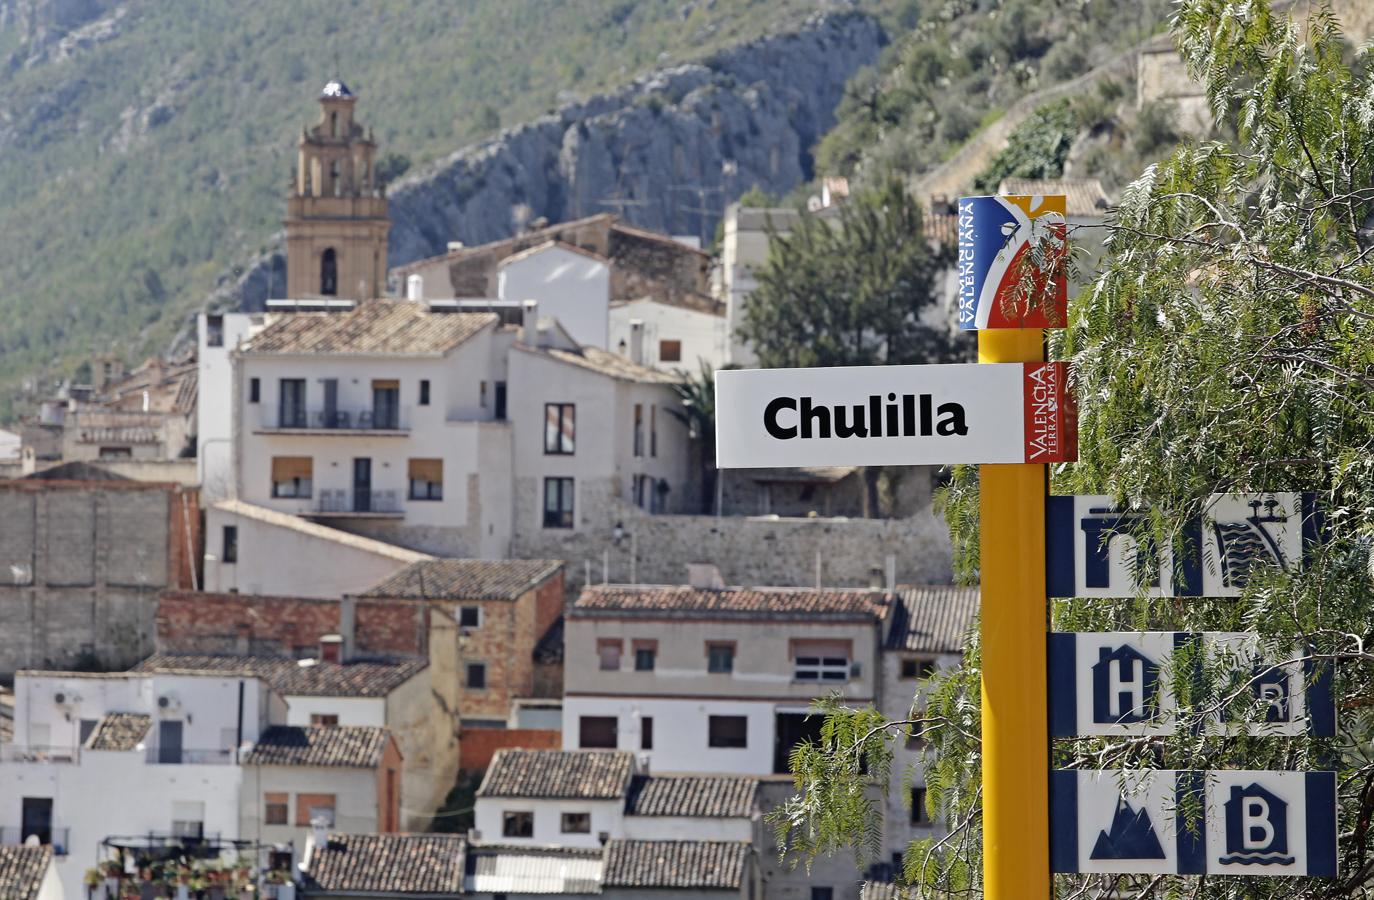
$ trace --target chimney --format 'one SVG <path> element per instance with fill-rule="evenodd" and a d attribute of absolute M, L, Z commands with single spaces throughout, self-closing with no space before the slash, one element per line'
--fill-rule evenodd
<path fill-rule="evenodd" d="M 688 563 L 688 583 L 690 587 L 697 589 L 723 589 L 725 585 L 720 571 L 717 565 L 709 563 Z"/>
<path fill-rule="evenodd" d="M 885 575 L 886 573 L 886 591 L 890 594 L 895 592 L 896 570 L 896 556 L 890 553 L 886 558 Z"/>
<path fill-rule="evenodd" d="M 538 301 L 530 299 L 522 302 L 522 320 L 521 341 L 529 347 L 537 347 L 538 339 Z"/>
<path fill-rule="evenodd" d="M 417 273 L 413 273 L 406 277 L 406 299 L 412 301 L 418 301 L 423 299 L 423 276 Z"/>
<path fill-rule="evenodd" d="M 339 663 L 343 662 L 343 637 L 338 634 L 328 634 L 320 637 L 319 644 L 319 660 L 326 662 Z"/>
<path fill-rule="evenodd" d="M 642 319 L 631 319 L 629 323 L 630 327 L 630 334 L 629 349 L 631 361 L 642 366 L 644 359 L 643 353 L 644 347 L 644 323 Z"/>
<path fill-rule="evenodd" d="M 328 841 L 328 833 L 329 823 L 328 819 L 322 816 L 317 816 L 311 820 L 313 847 L 323 849 L 327 847 Z"/>

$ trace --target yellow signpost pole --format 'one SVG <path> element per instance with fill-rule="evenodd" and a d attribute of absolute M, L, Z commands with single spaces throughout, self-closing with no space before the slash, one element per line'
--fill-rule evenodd
<path fill-rule="evenodd" d="M 1047 670 L 1047 624 L 1045 506 L 1048 473 L 1044 464 L 1001 464 L 980 466 L 983 840 L 984 897 L 988 900 L 1049 900 L 1052 891 L 1049 869 Z M 1031 362 L 1044 360 L 1043 330 L 1037 329 L 980 330 L 978 338 L 979 363 Z"/>

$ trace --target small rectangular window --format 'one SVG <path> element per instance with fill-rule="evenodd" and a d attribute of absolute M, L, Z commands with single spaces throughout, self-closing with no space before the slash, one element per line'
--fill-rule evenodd
<path fill-rule="evenodd" d="M 598 639 L 597 644 L 597 651 L 599 659 L 599 668 L 603 671 L 618 671 L 621 667 L 621 657 L 623 644 L 620 639 Z"/>
<path fill-rule="evenodd" d="M 290 379 L 284 378 L 279 380 L 279 407 L 278 428 L 303 428 L 307 426 L 306 394 L 306 383 L 304 379 Z"/>
<path fill-rule="evenodd" d="M 660 340 L 659 345 L 659 358 L 660 362 L 677 362 L 681 361 L 681 340 Z"/>
<path fill-rule="evenodd" d="M 484 409 L 488 406 L 488 395 L 487 382 L 484 380 L 479 382 L 479 406 Z"/>
<path fill-rule="evenodd" d="M 806 640 L 793 640 L 792 645 L 794 679 L 798 681 L 823 682 L 837 682 L 848 681 L 850 677 L 850 644 L 846 641 Z"/>
<path fill-rule="evenodd" d="M 711 715 L 708 722 L 708 746 L 714 748 L 747 748 L 747 716 L 723 716 Z"/>
<path fill-rule="evenodd" d="M 208 347 L 222 347 L 224 343 L 223 315 L 217 314 L 212 314 L 206 316 L 206 338 Z"/>
<path fill-rule="evenodd" d="M 833 900 L 834 896 L 834 891 L 832 887 L 820 887 L 812 886 L 810 894 L 811 900 Z"/>
<path fill-rule="evenodd" d="M 653 717 L 645 716 L 641 718 L 641 750 L 652 750 L 654 733 L 653 728 L 654 722 Z"/>
<path fill-rule="evenodd" d="M 98 719 L 81 719 L 79 722 L 79 744 L 84 747 L 85 743 L 97 725 L 99 721 Z"/>
<path fill-rule="evenodd" d="M 634 667 L 636 671 L 651 671 L 655 670 L 657 645 L 657 641 L 643 641 L 635 640 L 632 645 L 634 654 Z"/>
<path fill-rule="evenodd" d="M 173 801 L 172 814 L 172 836 L 187 838 L 203 838 L 205 810 L 205 803 L 201 801 Z"/>
<path fill-rule="evenodd" d="M 443 459 L 409 459 L 408 466 L 409 499 L 423 501 L 438 501 L 443 499 Z"/>
<path fill-rule="evenodd" d="M 475 690 L 481 690 L 485 689 L 487 685 L 486 674 L 486 664 L 473 662 L 466 665 L 466 687 Z"/>
<path fill-rule="evenodd" d="M 502 833 L 505 838 L 531 838 L 533 834 L 533 811 L 505 811 L 503 815 Z"/>
<path fill-rule="evenodd" d="M 296 826 L 310 826 L 314 819 L 320 818 L 324 819 L 328 827 L 333 827 L 335 823 L 335 815 L 336 799 L 334 794 L 297 794 L 296 803 L 297 807 Z"/>
<path fill-rule="evenodd" d="M 233 563 L 237 562 L 237 526 L 225 525 L 222 529 L 222 546 L 221 561 L 225 563 Z"/>
<path fill-rule="evenodd" d="M 910 825 L 922 825 L 929 824 L 930 820 L 926 808 L 926 791 L 924 787 L 912 787 L 910 793 Z"/>
<path fill-rule="evenodd" d="M 735 643 L 722 642 L 707 643 L 708 673 L 732 673 L 735 650 Z"/>
<path fill-rule="evenodd" d="M 430 381 L 427 379 L 421 379 L 419 382 L 419 395 L 418 404 L 422 406 L 426 406 L 430 404 Z"/>
<path fill-rule="evenodd" d="M 272 485 L 271 496 L 277 498 L 310 498 L 312 491 L 313 460 L 309 457 L 272 457 Z"/>
<path fill-rule="evenodd" d="M 905 680 L 923 680 L 928 678 L 936 671 L 936 665 L 934 660 L 926 658 L 903 658 L 901 662 L 901 678 Z"/>
<path fill-rule="evenodd" d="M 311 714 L 311 725 L 317 727 L 335 727 L 339 725 L 339 717 L 337 714 L 317 713 Z"/>
<path fill-rule="evenodd" d="M 477 606 L 461 606 L 459 612 L 459 626 L 465 628 L 476 628 L 480 627 L 481 619 L 481 608 Z"/>
<path fill-rule="evenodd" d="M 589 812 L 566 812 L 561 814 L 561 832 L 565 834 L 589 834 L 591 825 Z"/>
<path fill-rule="evenodd" d="M 655 404 L 650 406 L 650 456 L 656 458 L 657 456 L 657 406 Z"/>
<path fill-rule="evenodd" d="M 264 823 L 270 825 L 287 825 L 289 813 L 289 793 L 264 793 Z"/>
<path fill-rule="evenodd" d="M 643 409 L 643 404 L 635 403 L 633 409 L 633 457 L 642 457 L 644 454 L 643 441 L 644 434 Z"/>
<path fill-rule="evenodd" d="M 544 479 L 544 511 L 543 524 L 545 528 L 572 528 L 574 524 L 574 479 L 556 477 Z"/>
<path fill-rule="evenodd" d="M 548 455 L 572 455 L 575 450 L 575 404 L 550 403 L 545 405 L 545 425 L 544 452 Z"/>
<path fill-rule="evenodd" d="M 251 377 L 249 383 L 249 402 L 255 404 L 260 402 L 261 388 L 260 378 L 256 377 Z"/>
<path fill-rule="evenodd" d="M 613 716 L 580 716 L 579 721 L 579 749 L 617 749 L 617 718 Z"/>

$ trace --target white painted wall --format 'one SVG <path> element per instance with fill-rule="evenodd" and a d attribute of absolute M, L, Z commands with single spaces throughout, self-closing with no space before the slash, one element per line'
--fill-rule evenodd
<path fill-rule="evenodd" d="M 724 316 L 667 304 L 646 298 L 614 306 L 610 313 L 610 348 L 617 349 L 623 339 L 630 346 L 630 320 L 641 320 L 644 324 L 644 365 L 670 371 L 681 370 L 693 375 L 699 372 L 703 361 L 713 370 L 721 368 L 728 362 L 727 321 Z M 681 341 L 681 361 L 663 361 L 660 356 L 661 342 L 667 340 Z"/>
<path fill-rule="evenodd" d="M 532 799 L 499 797 L 478 797 L 475 806 L 475 826 L 480 833 L 483 842 L 510 845 L 554 845 L 576 847 L 600 847 L 598 834 L 605 831 L 612 839 L 624 836 L 623 800 Z M 503 814 L 508 811 L 533 811 L 533 838 L 515 838 L 502 835 Z M 591 828 L 588 834 L 565 834 L 561 832 L 561 816 L 563 812 L 574 813 L 583 812 L 591 814 Z"/>
<path fill-rule="evenodd" d="M 775 729 L 774 714 L 779 711 L 804 712 L 806 703 L 780 706 L 774 702 L 719 699 L 672 699 L 645 697 L 607 697 L 565 696 L 563 722 L 563 750 L 579 749 L 579 721 L 582 716 L 615 716 L 618 720 L 618 749 L 649 757 L 649 770 L 655 773 L 694 773 L 760 775 L 772 773 Z M 717 748 L 708 746 L 709 720 L 710 715 L 747 716 L 747 746 L 743 748 Z M 654 749 L 641 750 L 640 720 L 646 716 L 654 718 Z"/>
<path fill-rule="evenodd" d="M 0 429 L 0 461 L 14 461 L 20 459 L 22 439 L 20 435 L 11 431 Z"/>
<path fill-rule="evenodd" d="M 145 749 L 123 752 L 82 750 L 72 763 L 24 762 L 9 753 L 0 759 L 0 825 L 18 827 L 23 797 L 53 798 L 53 828 L 69 830 L 67 855 L 57 857 L 57 870 L 65 897 L 84 897 L 83 872 L 97 862 L 99 841 L 111 836 L 170 831 L 175 802 L 203 803 L 205 835 L 238 838 L 240 767 L 229 762 L 166 764 L 150 763 Z M 239 679 L 219 676 L 169 675 L 82 676 L 20 674 L 16 677 L 15 745 L 25 746 L 46 729 L 52 742 L 76 742 L 81 718 L 96 718 L 108 712 L 140 712 L 155 718 L 147 739 L 148 747 L 156 744 L 159 696 L 176 696 L 181 709 L 160 714 L 183 720 L 183 746 L 188 750 L 217 749 L 236 738 Z M 269 703 L 269 693 L 258 679 L 244 679 L 244 741 L 256 741 Z M 58 690 L 81 699 L 71 704 L 70 715 L 51 700 Z"/>
<path fill-rule="evenodd" d="M 885 806 L 884 851 L 886 856 L 904 851 L 909 843 L 944 831 L 931 824 L 910 824 L 909 794 L 902 788 L 906 773 L 911 772 L 911 787 L 924 786 L 924 752 L 919 749 L 909 749 L 904 739 L 893 743 L 893 759 Z M 957 667 L 960 659 L 956 653 L 934 654 L 899 651 L 885 651 L 882 655 L 883 686 L 880 710 L 890 721 L 919 717 L 929 681 L 905 679 L 900 676 L 903 659 L 934 659 L 938 672 Z"/>
<path fill-rule="evenodd" d="M 261 315 L 232 313 L 223 315 L 223 344 L 217 347 L 209 347 L 207 341 L 207 316 L 203 313 L 197 317 L 198 356 L 197 457 L 203 503 L 233 496 L 233 364 L 230 353 L 263 321 Z"/>
<path fill-rule="evenodd" d="M 581 489 L 586 481 L 617 480 L 622 499 L 632 499 L 632 477 L 638 474 L 666 480 L 670 486 L 667 511 L 675 511 L 686 498 L 688 450 L 686 426 L 667 412 L 681 405 L 671 386 L 622 381 L 536 351 L 517 349 L 510 357 L 510 415 L 514 436 L 514 470 L 516 478 L 538 478 L 541 493 L 543 478 L 563 476 L 575 478 L 575 530 L 596 519 L 598 510 L 590 509 Z M 544 452 L 545 403 L 572 403 L 576 405 L 576 449 L 573 455 L 549 455 Z M 636 402 L 643 406 L 644 424 L 643 456 L 633 455 L 633 409 Z M 520 512 L 525 518 L 514 523 L 514 529 L 542 530 L 542 502 Z M 650 421 L 657 422 L 657 456 L 651 454 Z"/>
<path fill-rule="evenodd" d="M 288 706 L 285 724 L 307 726 L 311 725 L 311 716 L 315 714 L 334 714 L 339 716 L 338 725 L 349 725 L 386 727 L 386 702 L 385 698 L 359 697 L 334 697 L 287 695 L 285 699 Z"/>
<path fill-rule="evenodd" d="M 498 294 L 502 300 L 538 300 L 541 315 L 555 317 L 578 343 L 608 349 L 608 319 L 610 288 L 610 271 L 607 262 L 552 244 L 509 257 L 499 265 Z"/>
<path fill-rule="evenodd" d="M 329 831 L 353 834 L 375 833 L 379 830 L 377 770 L 340 767 L 271 766 L 245 766 L 241 796 L 241 834 L 244 838 L 269 843 L 292 843 L 299 852 L 311 830 L 308 826 L 296 826 L 298 794 L 333 794 L 335 798 L 335 822 Z M 265 797 L 266 793 L 284 793 L 288 795 L 288 825 L 265 824 Z"/>
<path fill-rule="evenodd" d="M 218 505 L 206 508 L 204 579 L 206 591 L 288 596 L 333 598 L 367 589 L 414 560 L 426 558 L 423 554 L 402 551 L 332 529 L 278 526 Z M 222 560 L 225 526 L 237 527 L 238 562 L 229 564 Z"/>
<path fill-rule="evenodd" d="M 624 838 L 638 840 L 729 840 L 750 841 L 754 840 L 754 822 L 748 817 L 727 817 L 699 818 L 672 816 L 651 816 L 629 815 L 624 818 Z"/>

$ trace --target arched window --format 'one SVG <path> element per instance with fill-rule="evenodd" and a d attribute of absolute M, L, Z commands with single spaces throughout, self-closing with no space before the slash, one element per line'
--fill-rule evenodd
<path fill-rule="evenodd" d="M 337 112 L 331 112 L 330 117 L 330 129 L 331 137 L 338 137 L 338 116 Z"/>
<path fill-rule="evenodd" d="M 338 160 L 333 160 L 330 165 L 330 190 L 333 196 L 342 196 L 342 188 L 340 176 L 340 166 Z"/>
<path fill-rule="evenodd" d="M 320 290 L 323 295 L 332 296 L 337 295 L 338 276 L 336 251 L 332 247 L 325 250 L 322 257 L 321 266 Z"/>

